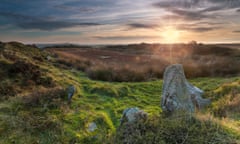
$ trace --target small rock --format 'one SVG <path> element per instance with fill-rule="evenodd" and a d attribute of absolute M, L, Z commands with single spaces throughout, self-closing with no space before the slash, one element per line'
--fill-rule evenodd
<path fill-rule="evenodd" d="M 67 89 L 68 93 L 68 101 L 72 101 L 71 100 L 75 92 L 75 87 L 72 85 L 67 88 L 68 90 Z"/>
<path fill-rule="evenodd" d="M 47 60 L 49 61 L 53 59 L 52 58 L 51 56 L 47 56 Z"/>
<path fill-rule="evenodd" d="M 111 56 L 100 56 L 101 59 L 107 59 L 111 58 Z"/>
<path fill-rule="evenodd" d="M 136 108 L 128 108 L 123 111 L 123 115 L 121 119 L 121 124 L 125 122 L 129 122 L 130 123 L 135 122 L 141 120 L 146 120 L 147 118 L 147 113 L 142 110 L 138 109 L 140 108 L 134 107 Z"/>
<path fill-rule="evenodd" d="M 88 125 L 88 131 L 91 132 L 95 131 L 97 128 L 97 127 L 96 123 L 92 122 Z"/>

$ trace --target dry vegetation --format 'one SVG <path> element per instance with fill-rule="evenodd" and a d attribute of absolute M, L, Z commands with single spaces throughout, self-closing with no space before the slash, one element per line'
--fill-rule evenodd
<path fill-rule="evenodd" d="M 191 43 L 191 44 L 176 44 L 172 45 L 154 44 L 125 45 L 111 46 L 106 46 L 99 48 L 73 48 L 69 47 L 61 48 L 48 48 L 47 50 L 53 53 L 57 58 L 56 65 L 66 68 L 76 68 L 87 73 L 90 78 L 98 80 L 109 81 L 146 81 L 158 78 L 162 78 L 163 73 L 166 66 L 172 63 L 180 63 L 184 65 L 185 73 L 188 78 L 199 77 L 235 76 L 240 74 L 240 67 L 237 66 L 240 64 L 240 50 L 231 48 L 223 47 L 215 45 L 207 45 Z"/>

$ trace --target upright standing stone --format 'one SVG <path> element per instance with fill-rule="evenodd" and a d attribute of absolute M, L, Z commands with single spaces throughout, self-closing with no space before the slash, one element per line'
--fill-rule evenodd
<path fill-rule="evenodd" d="M 200 108 L 210 103 L 210 100 L 206 99 L 204 99 L 200 96 L 203 94 L 203 91 L 196 87 L 190 84 L 186 79 L 183 68 L 181 64 L 175 64 L 167 67 L 164 73 L 163 82 L 163 87 L 161 105 L 163 111 L 172 112 L 173 112 L 177 110 L 182 110 L 190 113 L 195 111 L 195 107 Z"/>

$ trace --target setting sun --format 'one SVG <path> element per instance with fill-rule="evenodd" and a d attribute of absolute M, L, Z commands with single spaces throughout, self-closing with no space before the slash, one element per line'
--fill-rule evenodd
<path fill-rule="evenodd" d="M 175 43 L 179 41 L 179 31 L 172 27 L 167 27 L 162 33 L 162 37 L 164 42 L 169 43 Z"/>

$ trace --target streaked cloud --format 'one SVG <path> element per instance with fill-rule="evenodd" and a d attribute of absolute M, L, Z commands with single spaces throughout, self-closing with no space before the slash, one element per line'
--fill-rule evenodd
<path fill-rule="evenodd" d="M 190 10 L 176 9 L 172 9 L 168 11 L 172 13 L 171 15 L 166 15 L 165 18 L 167 19 L 169 17 L 173 19 L 179 19 L 189 21 L 199 21 L 205 19 L 213 19 L 217 17 L 214 15 L 208 15 L 203 13 L 199 11 Z"/>
<path fill-rule="evenodd" d="M 222 23 L 212 22 L 195 22 L 197 23 L 185 24 L 181 24 L 177 25 L 177 29 L 186 31 L 190 31 L 199 33 L 211 31 L 216 30 L 222 29 Z"/>
<path fill-rule="evenodd" d="M 204 27 L 194 26 L 190 27 L 187 25 L 181 25 L 183 26 L 178 26 L 178 29 L 183 30 L 191 31 L 196 32 L 200 32 L 201 33 L 202 32 L 206 32 L 214 30 L 219 29 L 219 27 Z"/>
<path fill-rule="evenodd" d="M 54 30 L 71 27 L 78 26 L 94 26 L 101 25 L 98 23 L 94 23 L 82 22 L 84 23 L 76 22 L 72 22 L 55 20 L 50 17 L 38 18 L 30 16 L 13 13 L 0 12 L 0 16 L 4 17 L 9 20 L 13 22 L 10 23 L 24 29 L 31 29 L 48 30 Z"/>
<path fill-rule="evenodd" d="M 130 23 L 132 24 L 128 24 L 126 25 L 130 28 L 128 29 L 154 29 L 160 26 L 156 24 L 150 24 L 136 23 Z"/>
<path fill-rule="evenodd" d="M 131 40 L 146 39 L 154 39 L 158 38 L 159 40 L 160 36 L 94 36 L 93 38 L 104 40 Z"/>
<path fill-rule="evenodd" d="M 194 9 L 199 10 L 200 8 L 202 12 L 218 11 L 219 10 L 230 9 L 239 8 L 240 6 L 240 1 L 238 0 L 162 0 L 162 1 L 154 3 L 153 4 L 154 7 L 157 7 L 167 9 L 177 8 L 188 9 Z"/>
<path fill-rule="evenodd" d="M 54 7 L 54 8 L 66 11 L 78 12 L 83 13 L 92 13 L 98 11 L 99 8 L 97 7 L 79 7 L 69 6 L 62 4 L 64 5 L 58 5 Z"/>
<path fill-rule="evenodd" d="M 232 32 L 234 33 L 240 33 L 240 30 L 236 30 L 234 31 Z"/>
<path fill-rule="evenodd" d="M 166 11 L 170 12 L 171 14 L 165 16 L 165 17 L 169 17 L 186 20 L 192 21 L 193 20 L 197 20 L 199 21 L 203 19 L 217 19 L 220 15 L 224 15 L 224 13 L 219 13 L 226 10 L 233 10 L 237 8 L 240 8 L 240 1 L 238 0 L 180 0 L 164 0 L 162 1 L 151 4 L 153 5 L 153 7 L 164 9 Z"/>
<path fill-rule="evenodd" d="M 219 36 L 223 31 L 225 39 L 229 41 L 239 39 L 235 33 L 239 33 L 238 28 L 240 24 L 239 14 L 240 10 L 240 0 L 146 0 L 135 0 L 137 1 L 122 0 L 118 1 L 114 0 L 45 0 L 38 1 L 28 0 L 2 0 L 0 6 L 0 39 L 7 40 L 12 38 L 22 40 L 29 42 L 34 41 L 59 41 L 70 42 L 75 41 L 91 43 L 118 42 L 118 41 L 125 42 L 140 42 L 144 41 L 149 42 L 162 42 L 161 36 L 165 34 L 169 31 L 179 31 L 179 41 L 186 42 L 188 39 L 203 40 L 198 34 L 204 33 L 204 41 L 219 41 Z"/>

